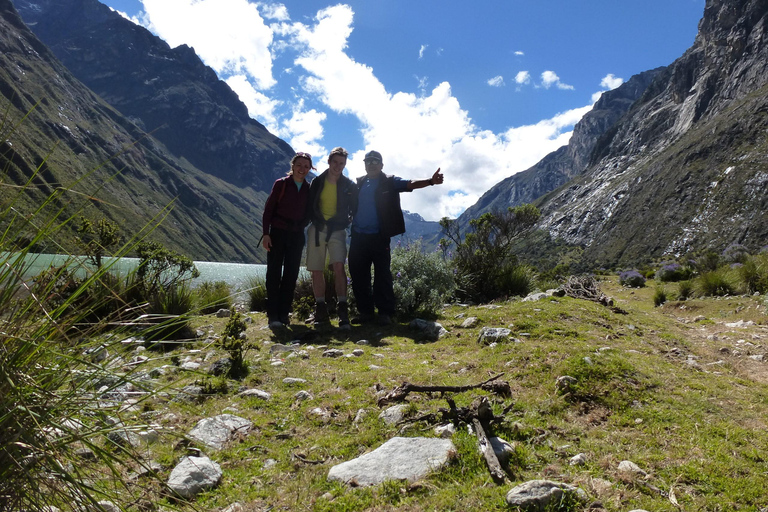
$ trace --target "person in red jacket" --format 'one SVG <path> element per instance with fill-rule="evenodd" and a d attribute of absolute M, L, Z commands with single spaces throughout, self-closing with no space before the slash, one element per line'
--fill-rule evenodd
<path fill-rule="evenodd" d="M 276 180 L 265 205 L 263 216 L 263 247 L 268 251 L 266 280 L 267 302 L 267 315 L 270 328 L 277 328 L 288 324 L 305 241 L 304 229 L 308 223 L 309 185 L 306 180 L 306 176 L 313 167 L 311 155 L 299 151 L 291 160 L 291 170 L 286 177 Z"/>

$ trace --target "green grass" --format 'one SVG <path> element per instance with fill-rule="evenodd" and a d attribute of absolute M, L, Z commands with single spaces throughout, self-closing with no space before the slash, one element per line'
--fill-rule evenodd
<path fill-rule="evenodd" d="M 734 356 L 738 340 L 762 334 L 766 318 L 762 297 L 699 298 L 653 306 L 653 289 L 628 290 L 609 280 L 602 287 L 628 315 L 617 314 L 598 304 L 566 297 L 532 302 L 513 301 L 497 304 L 500 308 L 448 306 L 441 311 L 439 320 L 450 333 L 438 342 L 425 342 L 405 325 L 356 327 L 344 338 L 334 329 L 316 331 L 300 324 L 275 333 L 267 329 L 264 313 L 252 313 L 247 329 L 249 374 L 241 381 L 227 381 L 229 392 L 212 394 L 201 403 L 176 402 L 161 394 L 145 401 L 141 410 L 123 415 L 128 425 L 152 419 L 160 424 L 162 440 L 149 446 L 144 456 L 162 464 L 161 481 L 187 452 L 177 441 L 201 419 L 228 411 L 253 421 L 253 429 L 220 452 L 207 452 L 225 471 L 220 487 L 197 496 L 195 507 L 215 511 L 238 501 L 250 510 L 378 511 L 393 510 L 508 510 L 503 498 L 513 485 L 544 477 L 578 486 L 607 510 L 676 510 L 667 497 L 653 490 L 672 491 L 684 510 L 756 510 L 768 505 L 763 488 L 768 462 L 768 369 L 745 356 Z M 392 427 L 378 419 L 377 397 L 406 381 L 426 385 L 477 384 L 500 372 L 513 390 L 512 398 L 491 397 L 495 414 L 509 410 L 493 432 L 516 446 L 508 482 L 494 485 L 473 438 L 464 427 L 453 438 L 458 454 L 445 468 L 416 483 L 390 482 L 371 488 L 355 488 L 325 479 L 330 468 L 380 446 L 394 435 L 433 436 L 432 426 L 422 422 Z M 189 357 L 214 360 L 226 352 L 202 341 L 154 356 L 139 371 Z M 444 396 L 413 393 L 407 398 L 416 417 L 448 407 Z M 476 340 L 483 326 L 511 327 L 515 341 L 481 347 Z M 283 357 L 282 365 L 273 365 L 268 346 L 299 339 L 308 357 Z M 155 382 L 168 393 L 202 379 L 201 374 L 175 371 Z M 228 321 L 208 315 L 192 319 L 192 327 L 223 333 Z M 621 460 L 632 460 L 650 474 L 646 480 L 635 480 L 617 471 Z M 172 504 L 157 484 L 144 487 L 143 499 L 165 506 Z M 364 349 L 363 357 L 321 358 L 322 346 L 345 350 Z M 270 401 L 235 396 L 240 386 L 255 387 L 273 394 Z M 578 379 L 572 393 L 559 394 L 554 381 L 563 374 Z M 486 392 L 474 390 L 452 396 L 460 408 Z M 754 326 L 734 330 L 724 324 L 738 320 L 753 320 Z M 569 459 L 580 452 L 588 455 L 585 466 L 570 466 Z M 466 329 L 459 327 L 468 315 L 481 319 L 477 327 Z M 330 412 L 330 420 L 321 420 L 309 412 L 318 406 Z M 285 377 L 303 377 L 307 383 L 288 387 L 282 382 Z M 314 397 L 303 402 L 296 399 L 298 390 L 308 390 Z M 699 368 L 687 364 L 688 355 L 696 357 Z M 361 338 L 370 341 L 370 347 L 355 344 Z M 360 408 L 368 413 L 355 424 Z M 729 346 L 731 355 L 719 350 Z"/>

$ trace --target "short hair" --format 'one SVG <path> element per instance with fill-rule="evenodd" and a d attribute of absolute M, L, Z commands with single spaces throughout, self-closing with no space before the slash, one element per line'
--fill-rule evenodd
<path fill-rule="evenodd" d="M 328 158 L 329 163 L 333 156 L 338 155 L 342 156 L 345 158 L 349 157 L 348 156 L 348 152 L 342 147 L 336 147 L 331 150 L 331 151 Z"/>

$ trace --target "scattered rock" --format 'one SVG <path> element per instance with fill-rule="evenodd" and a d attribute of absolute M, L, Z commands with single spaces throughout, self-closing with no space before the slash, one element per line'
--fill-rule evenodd
<path fill-rule="evenodd" d="M 572 388 L 578 383 L 577 379 L 571 376 L 561 376 L 556 379 L 556 386 L 557 390 L 561 393 L 567 393 L 571 392 Z"/>
<path fill-rule="evenodd" d="M 406 404 L 400 404 L 388 408 L 383 411 L 379 414 L 379 418 L 383 420 L 386 424 L 390 425 L 394 425 L 401 421 L 405 416 L 405 412 L 409 406 Z"/>
<path fill-rule="evenodd" d="M 480 320 L 476 317 L 469 317 L 465 319 L 461 325 L 462 328 L 473 328 L 478 325 L 479 321 Z"/>
<path fill-rule="evenodd" d="M 532 480 L 519 485 L 510 490 L 506 496 L 506 501 L 508 505 L 515 507 L 519 507 L 523 510 L 533 512 L 550 510 L 552 506 L 562 501 L 566 495 L 570 495 L 574 498 L 583 501 L 586 499 L 586 493 L 581 489 L 562 483 L 546 480 Z"/>
<path fill-rule="evenodd" d="M 290 385 L 296 385 L 303 384 L 307 383 L 306 379 L 300 378 L 292 378 L 288 377 L 283 379 L 283 384 Z"/>
<path fill-rule="evenodd" d="M 451 423 L 437 426 L 434 430 L 436 435 L 441 438 L 447 439 L 452 438 L 456 431 L 456 427 Z"/>
<path fill-rule="evenodd" d="M 185 457 L 180 462 L 172 471 L 167 484 L 170 489 L 183 498 L 188 499 L 194 498 L 198 494 L 203 491 L 216 487 L 220 482 L 222 475 L 222 471 L 219 465 L 211 460 L 207 457 Z"/>
<path fill-rule="evenodd" d="M 509 338 L 511 334 L 511 330 L 506 328 L 496 328 L 484 327 L 481 331 L 478 338 L 478 343 L 484 344 L 488 345 L 492 343 L 497 343 L 505 340 Z"/>
<path fill-rule="evenodd" d="M 271 394 L 265 391 L 253 388 L 255 389 L 247 389 L 239 393 L 238 392 L 238 396 L 245 397 L 254 397 L 259 398 L 265 400 L 271 400 Z"/>
<path fill-rule="evenodd" d="M 343 351 L 339 349 L 328 349 L 330 350 L 326 350 L 322 353 L 322 357 L 335 358 L 340 357 L 344 355 Z"/>
<path fill-rule="evenodd" d="M 434 322 L 421 319 L 414 319 L 409 324 L 410 328 L 420 331 L 423 336 L 427 339 L 435 341 L 449 333 L 441 324 Z"/>
<path fill-rule="evenodd" d="M 406 480 L 412 483 L 440 468 L 450 460 L 456 453 L 455 447 L 451 441 L 446 439 L 424 438 L 412 438 L 394 437 L 375 450 L 353 460 L 342 463 L 332 467 L 328 474 L 328 480 L 336 480 L 360 486 L 368 486 L 377 485 L 388 480 Z"/>
<path fill-rule="evenodd" d="M 219 318 L 229 318 L 232 314 L 230 310 L 228 309 L 222 309 L 224 308 L 220 309 L 216 312 L 216 317 Z"/>
<path fill-rule="evenodd" d="M 569 459 L 569 464 L 572 466 L 580 466 L 585 464 L 587 460 L 587 458 L 585 454 L 584 453 L 580 453 L 575 456 Z"/>
<path fill-rule="evenodd" d="M 200 442 L 214 450 L 219 450 L 223 449 L 227 442 L 231 440 L 237 432 L 245 432 L 252 427 L 252 422 L 244 418 L 228 414 L 223 414 L 217 416 L 200 420 L 194 428 L 189 433 L 187 437 Z"/>
<path fill-rule="evenodd" d="M 618 468 L 619 472 L 628 473 L 639 475 L 644 477 L 648 474 L 643 470 L 635 463 L 628 460 L 624 460 L 619 463 Z"/>

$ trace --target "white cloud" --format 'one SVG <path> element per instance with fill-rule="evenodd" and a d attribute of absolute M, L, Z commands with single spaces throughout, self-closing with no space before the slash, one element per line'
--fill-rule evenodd
<path fill-rule="evenodd" d="M 560 89 L 567 90 L 572 90 L 575 88 L 573 86 L 563 83 L 560 79 L 558 75 L 552 71 L 547 70 L 549 71 L 545 71 L 541 74 L 542 84 L 541 84 L 544 88 L 549 89 L 553 85 Z"/>
<path fill-rule="evenodd" d="M 182 43 L 192 46 L 200 58 L 220 75 L 246 74 L 255 81 L 260 89 L 271 87 L 276 82 L 272 76 L 272 59 L 269 48 L 273 38 L 272 29 L 266 26 L 256 5 L 244 0 L 142 0 L 150 29 L 174 48 Z"/>
<path fill-rule="evenodd" d="M 612 74 L 607 74 L 601 81 L 600 85 L 608 90 L 612 90 L 618 87 L 623 84 L 624 80 L 621 78 L 617 77 Z"/>
<path fill-rule="evenodd" d="M 419 96 L 406 92 L 389 92 L 377 78 L 371 68 L 350 58 L 346 53 L 347 39 L 351 33 L 354 14 L 349 6 L 338 5 L 319 11 L 312 26 L 295 24 L 293 35 L 305 47 L 294 63 L 308 73 L 302 83 L 307 94 L 321 99 L 334 112 L 353 115 L 360 123 L 365 147 L 350 154 L 347 168 L 351 177 L 363 176 L 362 158 L 367 150 L 376 149 L 384 156 L 384 170 L 409 179 L 429 178 L 439 166 L 446 176 L 445 184 L 403 195 L 403 207 L 433 221 L 447 215 L 455 216 L 472 204 L 489 188 L 510 175 L 528 168 L 550 152 L 566 143 L 571 133 L 570 129 L 592 105 L 570 111 L 533 125 L 513 128 L 501 134 L 481 130 L 475 126 L 452 94 L 450 84 L 444 82 Z M 521 83 L 529 81 L 531 76 L 518 74 Z"/>
<path fill-rule="evenodd" d="M 591 105 L 568 111 L 535 124 L 511 128 L 499 134 L 477 127 L 453 95 L 449 82 L 443 82 L 428 90 L 427 78 L 416 77 L 418 92 L 389 91 L 377 77 L 371 67 L 350 57 L 347 52 L 348 40 L 353 29 L 354 13 L 348 5 L 338 4 L 319 11 L 314 19 L 307 23 L 292 22 L 282 9 L 269 10 L 262 4 L 250 4 L 245 0 L 142 0 L 153 30 L 172 45 L 187 44 L 194 47 L 203 60 L 222 76 L 247 106 L 250 114 L 299 151 L 311 152 L 318 170 L 323 170 L 328 150 L 324 146 L 324 127 L 330 116 L 343 117 L 358 124 L 364 147 L 352 149 L 347 168 L 350 177 L 364 175 L 362 156 L 369 150 L 376 149 L 384 155 L 385 171 L 409 179 L 429 178 L 439 166 L 445 174 L 445 184 L 402 195 L 403 207 L 433 221 L 447 215 L 454 217 L 476 202 L 485 191 L 508 176 L 526 169 L 568 141 L 573 125 L 590 109 Z M 295 59 L 279 74 L 280 86 L 268 90 L 274 83 L 270 50 Z M 514 77 L 518 86 L 532 83 L 530 72 L 521 71 Z M 550 86 L 568 88 L 553 72 L 543 79 Z M 489 85 L 503 85 L 503 77 L 488 80 Z M 268 27 L 262 17 L 279 21 Z"/>
<path fill-rule="evenodd" d="M 505 85 L 503 77 L 500 75 L 497 76 L 492 78 L 487 81 L 488 85 L 492 86 L 493 87 L 501 87 Z"/>
<path fill-rule="evenodd" d="M 530 72 L 526 71 L 521 71 L 516 74 L 515 78 L 515 82 L 518 84 L 522 85 L 529 84 L 531 80 Z"/>
<path fill-rule="evenodd" d="M 425 50 L 427 49 L 428 45 L 421 45 L 420 49 L 419 50 L 419 57 L 417 58 L 421 59 L 423 58 Z"/>
<path fill-rule="evenodd" d="M 260 2 L 256 4 L 260 10 L 264 18 L 268 19 L 272 19 L 278 21 L 289 21 L 290 17 L 287 9 L 285 5 L 281 4 L 271 4 Z"/>
<path fill-rule="evenodd" d="M 525 55 L 523 51 L 516 51 L 515 50 L 514 55 L 519 56 L 523 56 Z"/>

